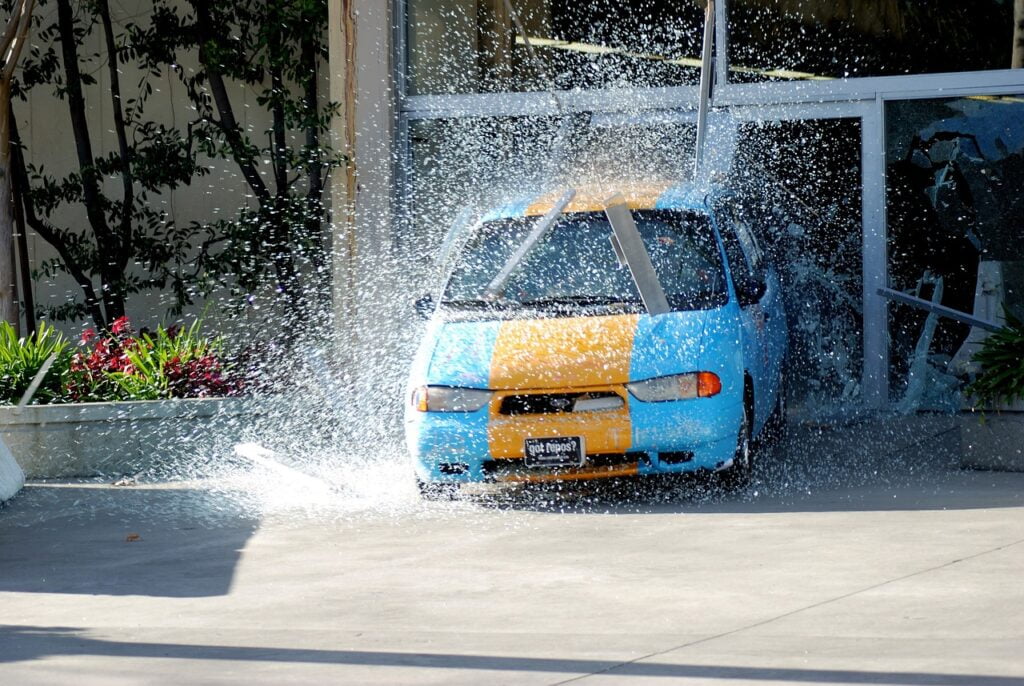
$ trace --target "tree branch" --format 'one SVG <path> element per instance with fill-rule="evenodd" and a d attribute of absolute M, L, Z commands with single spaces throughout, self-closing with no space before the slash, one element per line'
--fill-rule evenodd
<path fill-rule="evenodd" d="M 196 12 L 197 21 L 196 29 L 200 39 L 199 59 L 207 73 L 208 82 L 220 119 L 220 127 L 248 185 L 262 204 L 271 201 L 271 194 L 259 173 L 251 155 L 246 150 L 223 77 L 217 65 L 210 58 L 208 45 L 212 39 L 213 20 L 206 0 L 189 0 Z"/>
<path fill-rule="evenodd" d="M 110 249 L 111 235 L 103 215 L 97 174 L 94 168 L 95 161 L 92 149 L 77 51 L 74 18 L 70 0 L 57 0 L 60 37 L 66 77 L 65 87 L 67 94 L 79 166 L 81 171 L 86 211 L 90 224 L 100 243 L 100 250 Z"/>
<path fill-rule="evenodd" d="M 15 6 L 16 9 L 20 4 L 20 15 L 17 22 L 13 21 L 16 12 L 13 12 L 6 29 L 3 39 L 3 46 L 4 64 L 1 78 L 8 82 L 12 79 L 31 26 L 31 21 L 34 8 L 35 0 L 18 0 Z"/>
<path fill-rule="evenodd" d="M 110 92 L 113 109 L 114 125 L 119 147 L 123 193 L 123 203 L 120 221 L 120 245 L 119 265 L 122 270 L 126 268 L 132 258 L 134 241 L 133 218 L 135 199 L 134 179 L 132 171 L 131 156 L 122 104 L 117 54 L 108 0 L 97 0 L 97 6 L 103 26 L 107 53 L 110 83 Z"/>
<path fill-rule="evenodd" d="M 302 43 L 302 62 L 307 71 L 304 87 L 304 102 L 307 116 L 306 133 L 306 146 L 309 151 L 320 151 L 319 108 L 319 97 L 317 61 L 317 48 L 316 41 L 310 36 L 306 36 Z M 323 168 L 318 155 L 317 159 L 311 159 L 307 165 L 307 172 L 309 179 L 309 185 L 307 191 L 307 202 L 319 204 L 322 199 L 323 185 Z"/>

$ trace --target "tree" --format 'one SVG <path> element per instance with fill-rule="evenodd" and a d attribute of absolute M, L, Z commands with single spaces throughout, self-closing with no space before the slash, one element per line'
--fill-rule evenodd
<path fill-rule="evenodd" d="M 203 173 L 183 132 L 145 118 L 145 104 L 153 89 L 144 77 L 130 98 L 122 90 L 120 64 L 133 56 L 132 49 L 116 33 L 107 0 L 93 0 L 73 4 L 71 0 L 55 0 L 56 20 L 39 31 L 40 42 L 26 59 L 17 94 L 24 98 L 33 89 L 48 86 L 66 103 L 70 127 L 74 135 L 76 167 L 64 176 L 51 175 L 44 167 L 27 166 L 18 149 L 13 156 L 13 180 L 23 198 L 26 223 L 55 249 L 58 257 L 42 265 L 41 271 L 48 276 L 62 271 L 72 276 L 80 288 L 80 298 L 49 310 L 51 318 L 67 320 L 88 316 L 102 329 L 126 313 L 127 296 L 149 289 L 162 289 L 187 256 L 189 237 L 150 204 L 150 196 L 174 189 Z M 108 154 L 97 154 L 87 112 L 88 98 L 109 97 L 118 149 Z M 83 227 L 57 225 L 54 218 L 59 208 L 70 205 L 84 209 Z M 99 30 L 105 50 L 103 55 L 80 55 L 80 46 L 92 32 Z M 110 84 L 107 92 L 89 88 L 97 82 L 91 73 L 105 66 Z M 121 191 L 107 194 L 104 182 L 115 178 Z M 14 141 L 18 141 L 16 129 L 12 129 Z"/>
<path fill-rule="evenodd" d="M 49 311 L 57 319 L 89 316 L 102 328 L 125 312 L 128 295 L 153 289 L 172 293 L 171 312 L 227 288 L 240 295 L 275 294 L 289 316 L 298 319 L 329 296 L 324 189 L 326 174 L 342 160 L 322 144 L 335 108 L 319 98 L 320 65 L 325 58 L 326 0 L 291 0 L 226 3 L 191 0 L 185 5 L 156 0 L 146 23 L 117 22 L 106 0 L 38 0 L 56 4 L 56 22 L 40 31 L 41 43 L 26 61 L 19 94 L 48 86 L 66 105 L 75 143 L 76 169 L 57 177 L 43 166 L 29 167 L 16 153 L 14 177 L 25 199 L 25 217 L 31 228 L 55 248 L 58 257 L 41 266 L 44 276 L 66 271 L 79 284 L 80 299 Z M 237 212 L 229 219 L 198 218 L 188 224 L 176 224 L 151 200 L 190 182 L 219 162 L 237 168 L 252 196 L 228 200 Z M 180 128 L 172 127 L 150 115 L 151 80 L 172 73 L 179 77 L 196 118 Z M 110 154 L 97 154 L 87 115 L 89 98 L 108 98 L 117 145 Z M 240 84 L 257 92 L 257 103 L 271 123 L 266 131 L 247 130 L 240 121 L 230 92 Z M 59 208 L 69 205 L 83 207 L 86 220 L 77 227 L 55 225 Z M 94 31 L 103 39 L 104 55 L 85 55 L 80 47 Z M 123 89 L 122 66 L 142 71 L 143 77 L 130 94 Z M 91 75 L 105 66 L 110 89 L 100 92 Z"/>
<path fill-rule="evenodd" d="M 327 0 L 259 0 L 241 3 L 187 0 L 191 12 L 184 15 L 165 0 L 156 0 L 148 25 L 134 27 L 135 43 L 151 46 L 145 57 L 148 68 L 172 67 L 178 75 L 198 116 L 189 129 L 198 149 L 210 157 L 233 162 L 248 187 L 252 202 L 240 207 L 236 218 L 193 227 L 207 236 L 195 261 L 195 277 L 229 286 L 239 293 L 252 294 L 272 284 L 283 300 L 286 318 L 295 324 L 309 316 L 310 309 L 327 304 L 330 292 L 324 193 L 327 174 L 345 160 L 323 143 L 337 106 L 322 100 L 319 91 L 320 66 L 327 58 L 326 44 Z M 257 93 L 257 102 L 269 115 L 270 125 L 266 131 L 245 130 L 239 121 L 230 86 L 241 82 Z M 197 57 L 200 68 L 192 72 L 181 67 L 188 55 Z"/>
<path fill-rule="evenodd" d="M 11 127 L 10 106 L 14 74 L 30 30 L 36 0 L 16 0 L 8 7 L 10 11 L 0 45 L 0 55 L 3 61 L 0 65 L 0 321 L 6 321 L 17 327 L 19 319 L 14 294 L 13 232 L 14 220 L 11 175 Z"/>

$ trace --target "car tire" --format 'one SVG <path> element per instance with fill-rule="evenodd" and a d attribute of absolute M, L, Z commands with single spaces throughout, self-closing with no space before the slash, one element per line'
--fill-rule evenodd
<path fill-rule="evenodd" d="M 743 414 L 737 437 L 737 442 L 732 465 L 721 474 L 723 484 L 729 491 L 743 488 L 749 484 L 753 470 L 754 456 L 754 449 L 751 434 L 751 413 L 747 403 L 743 404 Z"/>
<path fill-rule="evenodd" d="M 451 501 L 457 498 L 460 489 L 458 483 L 438 482 L 428 482 L 417 479 L 417 485 L 419 493 L 422 499 L 428 501 Z"/>

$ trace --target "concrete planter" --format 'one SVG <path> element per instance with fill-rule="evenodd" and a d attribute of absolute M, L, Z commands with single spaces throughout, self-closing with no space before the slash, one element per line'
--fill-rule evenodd
<path fill-rule="evenodd" d="M 962 467 L 972 469 L 1024 472 L 1024 402 L 1018 402 L 1013 405 L 982 409 L 978 408 L 971 408 L 961 413 L 961 421 Z"/>
<path fill-rule="evenodd" d="M 252 400 L 228 398 L 47 405 L 23 407 L 0 407 L 0 434 L 28 479 L 65 478 L 121 475 L 172 467 L 183 459 L 206 460 L 223 453 L 235 439 L 239 429 L 260 414 L 259 405 Z"/>

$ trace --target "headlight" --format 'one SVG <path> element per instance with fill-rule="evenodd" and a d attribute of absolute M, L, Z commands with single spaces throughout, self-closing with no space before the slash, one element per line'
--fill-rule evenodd
<path fill-rule="evenodd" d="M 714 396 L 721 392 L 722 388 L 721 380 L 716 374 L 709 372 L 696 372 L 684 374 L 662 377 L 626 384 L 630 393 L 643 402 L 658 402 Z"/>
<path fill-rule="evenodd" d="M 411 400 L 413 407 L 420 412 L 475 412 L 484 407 L 490 400 L 493 395 L 492 391 L 476 389 L 438 386 L 422 386 L 413 390 Z"/>

